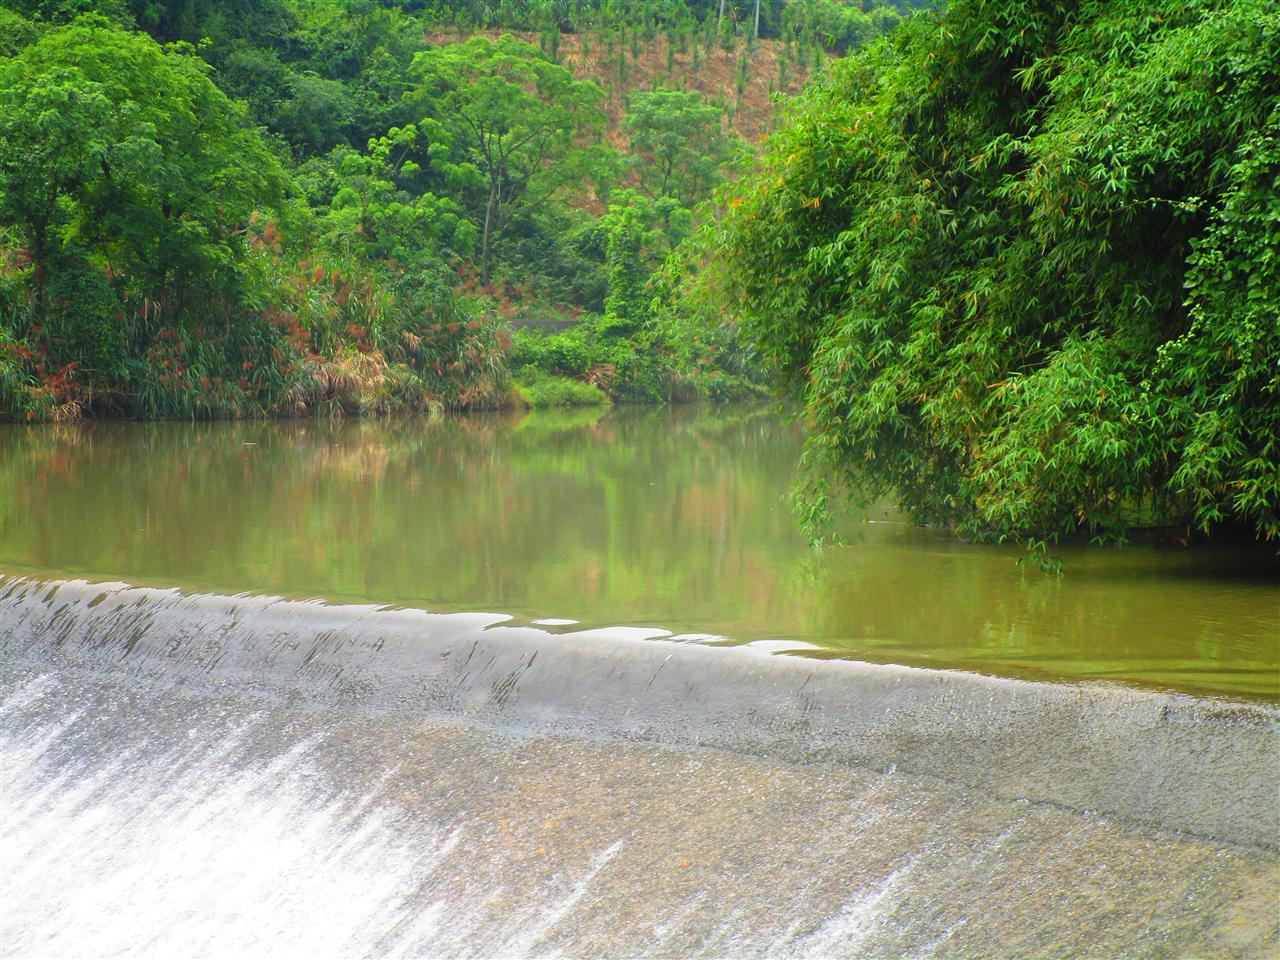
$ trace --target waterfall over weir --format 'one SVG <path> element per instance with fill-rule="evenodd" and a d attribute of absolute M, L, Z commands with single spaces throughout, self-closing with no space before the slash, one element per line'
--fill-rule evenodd
<path fill-rule="evenodd" d="M 1280 709 L 1114 686 L 1035 683 L 967 674 L 785 656 L 764 649 L 707 646 L 636 628 L 556 633 L 486 614 L 447 614 L 12 577 L 0 580 L 0 748 L 0 939 L 5 955 L 540 956 L 1273 956 L 1280 947 L 1277 771 L 1280 767 Z"/>

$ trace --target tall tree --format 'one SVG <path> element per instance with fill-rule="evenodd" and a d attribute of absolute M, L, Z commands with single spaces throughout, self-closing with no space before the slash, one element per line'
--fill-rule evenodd
<path fill-rule="evenodd" d="M 254 209 L 280 203 L 287 188 L 285 175 L 257 132 L 245 126 L 243 110 L 210 81 L 206 64 L 182 49 L 163 48 L 143 34 L 123 30 L 98 17 L 88 17 L 52 32 L 0 67 L 0 221 L 16 225 L 43 280 L 65 246 L 85 248 L 155 301 L 181 297 L 181 291 L 228 282 L 243 254 L 242 232 Z"/>
<path fill-rule="evenodd" d="M 740 141 L 724 131 L 721 108 L 707 104 L 697 91 L 662 90 L 638 91 L 630 96 L 623 126 L 629 137 L 634 168 L 643 191 L 653 198 L 674 197 L 689 206 L 703 199 L 723 176 L 720 168 L 733 154 Z"/>
<path fill-rule="evenodd" d="M 453 131 L 457 142 L 468 148 L 476 165 L 483 171 L 487 185 L 481 233 L 481 275 L 488 283 L 493 236 L 505 226 L 512 203 L 540 201 L 573 179 L 574 165 L 604 123 L 600 105 L 604 93 L 592 82 L 575 80 L 571 71 L 552 61 L 536 46 L 506 34 L 495 42 L 482 38 L 426 50 L 415 55 L 412 70 L 420 85 L 409 102 Z"/>
<path fill-rule="evenodd" d="M 428 118 L 420 123 L 392 129 L 385 136 L 370 140 L 367 154 L 349 150 L 336 151 L 331 157 L 334 191 L 320 225 L 327 246 L 333 249 L 358 253 L 367 258 L 394 261 L 418 271 L 441 266 L 449 254 L 468 255 L 474 246 L 475 228 L 469 220 L 463 219 L 457 202 L 430 189 L 438 183 L 448 187 L 462 187 L 479 179 L 478 171 L 471 164 L 453 164 L 448 161 L 450 142 L 447 130 Z"/>

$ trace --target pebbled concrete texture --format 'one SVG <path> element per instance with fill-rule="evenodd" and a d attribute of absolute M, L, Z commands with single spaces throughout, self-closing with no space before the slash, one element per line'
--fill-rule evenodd
<path fill-rule="evenodd" d="M 561 636 L 469 618 L 247 598 L 192 597 L 114 586 L 10 580 L 0 586 L 0 737 L 5 781 L 0 797 L 0 936 L 7 954 L 517 956 L 1268 957 L 1280 954 L 1280 858 L 1275 849 L 1275 709 L 1106 687 L 1058 686 L 800 659 L 642 639 L 631 634 Z M 1196 803 L 1160 793 L 1201 791 Z"/>

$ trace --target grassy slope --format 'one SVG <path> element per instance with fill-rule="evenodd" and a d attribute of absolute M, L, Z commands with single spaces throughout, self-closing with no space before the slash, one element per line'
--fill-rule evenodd
<path fill-rule="evenodd" d="M 735 88 L 735 77 L 742 46 L 728 52 L 718 45 L 702 51 L 703 62 L 695 72 L 691 50 L 676 53 L 672 73 L 667 72 L 667 36 L 661 34 L 641 47 L 639 58 L 634 60 L 628 47 L 626 80 L 620 83 L 614 63 L 605 63 L 606 53 L 598 38 L 590 36 L 587 56 L 582 55 L 580 34 L 563 34 L 560 40 L 559 61 L 572 69 L 577 77 L 594 80 L 607 92 L 604 107 L 610 121 L 606 137 L 615 147 L 626 148 L 626 138 L 620 128 L 629 92 L 666 86 L 698 91 L 709 101 L 737 105 L 729 126 L 747 142 L 756 142 L 769 131 L 773 115 L 772 92 L 778 76 L 778 61 L 784 47 L 780 41 L 761 40 L 751 56 L 747 84 L 739 104 Z M 808 73 L 791 63 L 785 93 L 792 94 L 799 92 Z M 538 34 L 515 31 L 493 30 L 470 33 L 492 39 L 509 32 L 536 45 L 539 41 Z M 445 44 L 459 41 L 455 34 L 439 34 L 428 37 L 431 42 Z"/>

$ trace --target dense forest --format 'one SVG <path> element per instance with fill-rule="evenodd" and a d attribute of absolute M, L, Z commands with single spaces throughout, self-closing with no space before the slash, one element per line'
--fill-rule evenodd
<path fill-rule="evenodd" d="M 85 415 L 226 417 L 738 396 L 760 391 L 760 375 L 725 324 L 654 309 L 654 273 L 715 209 L 708 201 L 733 157 L 759 147 L 754 138 L 769 127 L 773 95 L 795 90 L 816 66 L 893 29 L 900 18 L 893 6 L 705 0 L 529 0 L 384 3 L 370 0 L 3 0 L 0 11 L 0 410 L 13 419 L 72 419 Z"/>
<path fill-rule="evenodd" d="M 1273 0 L 952 0 L 944 4 L 799 0 L 191 0 L 0 0 L 0 413 L 11 419 L 264 416 L 735 397 L 778 391 L 799 403 L 810 431 L 798 504 L 819 535 L 839 497 L 894 496 L 915 519 L 990 538 L 1122 537 L 1136 526 L 1280 536 L 1280 4 Z"/>

